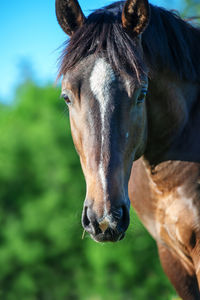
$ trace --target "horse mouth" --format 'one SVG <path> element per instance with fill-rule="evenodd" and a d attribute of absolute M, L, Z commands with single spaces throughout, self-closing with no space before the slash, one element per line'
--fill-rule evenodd
<path fill-rule="evenodd" d="M 90 234 L 90 235 L 94 241 L 99 242 L 117 242 L 122 240 L 125 236 L 125 232 L 117 232 L 109 228 L 110 229 L 108 229 L 103 233 L 94 234 Z"/>

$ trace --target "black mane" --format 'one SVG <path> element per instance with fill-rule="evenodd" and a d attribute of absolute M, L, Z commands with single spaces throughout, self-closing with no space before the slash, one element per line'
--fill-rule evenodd
<path fill-rule="evenodd" d="M 135 77 L 138 81 L 147 72 L 141 50 L 139 51 L 136 40 L 123 30 L 121 23 L 121 15 L 124 2 L 120 1 L 96 11 L 89 15 L 84 25 L 76 31 L 65 47 L 61 59 L 59 74 L 61 76 L 90 54 L 94 53 L 106 57 L 114 69 L 120 73 L 128 73 Z M 151 72 L 162 72 L 170 71 L 179 78 L 196 82 L 200 82 L 200 29 L 194 27 L 180 18 L 177 14 L 156 6 L 150 5 L 151 11 L 151 17 L 150 22 L 142 37 L 145 60 Z"/>

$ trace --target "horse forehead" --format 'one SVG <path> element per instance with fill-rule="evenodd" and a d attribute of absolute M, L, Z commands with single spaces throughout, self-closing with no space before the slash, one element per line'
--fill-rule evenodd
<path fill-rule="evenodd" d="M 90 87 L 94 95 L 98 97 L 96 98 L 104 98 L 105 95 L 110 93 L 111 84 L 116 80 L 116 77 L 114 72 L 110 64 L 105 61 L 105 59 L 101 58 L 100 58 L 95 61 L 90 77 Z"/>
<path fill-rule="evenodd" d="M 112 90 L 113 86 L 116 92 L 117 87 L 122 86 L 125 92 L 127 92 L 128 97 L 131 97 L 135 88 L 139 87 L 131 76 L 127 74 L 120 75 L 118 74 L 116 75 L 111 65 L 103 58 L 98 58 L 95 62 L 92 69 L 90 77 L 90 87 L 93 93 L 98 99 L 103 98 L 103 95 L 110 96 L 112 92 Z M 114 86 L 113 83 L 117 83 Z M 119 88 L 118 90 L 118 95 L 119 93 Z"/>
<path fill-rule="evenodd" d="M 89 86 L 92 91 L 95 95 L 98 94 L 102 93 L 104 91 L 108 92 L 110 88 L 112 82 L 116 81 L 116 77 L 114 72 L 110 64 L 103 58 L 99 58 L 93 61 L 93 59 L 88 57 L 85 61 L 78 66 L 72 70 L 68 71 L 63 77 L 62 84 L 62 88 L 66 88 L 69 89 L 73 88 L 73 87 L 77 81 L 83 82 L 88 80 L 89 78 Z"/>

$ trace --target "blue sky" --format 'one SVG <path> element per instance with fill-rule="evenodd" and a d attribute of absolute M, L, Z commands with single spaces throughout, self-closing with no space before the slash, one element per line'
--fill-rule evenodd
<path fill-rule="evenodd" d="M 0 58 L 0 101 L 9 102 L 12 100 L 14 89 L 20 81 L 20 65 L 27 61 L 31 64 L 33 71 L 38 82 L 42 84 L 46 82 L 55 80 L 57 71 L 56 62 L 60 52 L 57 50 L 61 44 L 65 41 L 67 36 L 65 34 L 58 25 L 55 14 L 55 0 L 36 0 L 32 1 L 28 0 L 13 0 L 9 1 L 5 0 L 0 0 L 0 10 L 1 14 L 0 19 L 0 33 L 1 37 Z M 88 15 L 91 10 L 111 3 L 114 1 L 102 0 L 80 0 L 79 2 L 85 14 Z M 151 3 L 157 5 L 172 9 L 172 8 L 179 9 L 181 5 L 181 0 L 151 0 Z"/>

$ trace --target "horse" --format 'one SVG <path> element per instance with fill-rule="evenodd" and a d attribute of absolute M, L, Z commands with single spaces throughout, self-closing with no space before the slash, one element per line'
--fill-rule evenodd
<path fill-rule="evenodd" d="M 70 38 L 65 46 L 61 59 L 58 77 L 62 77 L 62 95 L 69 108 L 71 131 L 75 147 L 78 152 L 87 187 L 82 216 L 83 229 L 97 242 L 114 242 L 122 240 L 129 225 L 129 211 L 131 203 L 144 225 L 156 241 L 161 263 L 165 272 L 179 295 L 185 300 L 200 300 L 200 124 L 200 29 L 184 21 L 177 13 L 149 4 L 148 0 L 132 0 L 120 1 L 94 11 L 86 18 L 77 0 L 56 0 L 56 13 L 58 22 L 63 30 Z"/>

